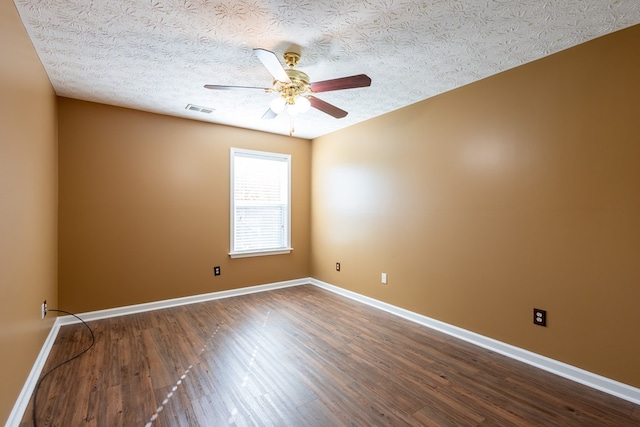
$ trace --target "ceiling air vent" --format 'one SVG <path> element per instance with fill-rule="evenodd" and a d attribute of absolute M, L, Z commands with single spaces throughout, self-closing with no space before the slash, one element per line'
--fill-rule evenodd
<path fill-rule="evenodd" d="M 188 105 L 184 108 L 188 110 L 199 112 L 207 114 L 211 114 L 211 113 L 216 110 L 212 108 L 199 106 L 191 104 L 186 104 Z"/>

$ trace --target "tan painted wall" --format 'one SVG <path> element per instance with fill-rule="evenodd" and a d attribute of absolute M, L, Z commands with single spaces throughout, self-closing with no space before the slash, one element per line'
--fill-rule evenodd
<path fill-rule="evenodd" d="M 59 98 L 59 218 L 59 293 L 61 305 L 71 311 L 82 312 L 307 277 L 309 273 L 310 245 L 310 141 L 268 134 L 68 99 Z M 292 154 L 292 243 L 294 250 L 291 254 L 237 259 L 229 259 L 229 178 L 230 146 Z M 221 265 L 221 276 L 214 277 L 212 268 Z"/>
<path fill-rule="evenodd" d="M 313 141 L 312 166 L 312 277 L 449 323 L 640 388 L 640 306 L 640 26 L 636 26 Z M 532 308 L 548 309 L 548 328 L 533 325 Z M 380 285 L 381 272 L 388 273 L 389 285 Z M 334 262 L 341 262 L 342 272 L 335 272 Z"/>
<path fill-rule="evenodd" d="M 0 121 L 0 299 L 2 306 L 0 313 L 0 424 L 4 425 L 21 390 L 53 322 L 53 315 L 41 321 L 40 304 L 45 298 L 53 308 L 57 303 L 56 240 L 57 196 L 56 98 L 48 79 L 19 18 L 12 1 L 0 1 Z"/>

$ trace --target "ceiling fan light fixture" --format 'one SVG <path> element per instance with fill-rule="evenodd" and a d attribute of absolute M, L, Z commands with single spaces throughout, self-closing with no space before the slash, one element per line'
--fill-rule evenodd
<path fill-rule="evenodd" d="M 285 98 L 281 96 L 280 96 L 271 101 L 270 106 L 271 110 L 277 114 L 280 114 L 284 109 L 287 103 Z"/>
<path fill-rule="evenodd" d="M 288 104 L 287 107 L 287 113 L 292 117 L 293 117 L 297 116 L 300 112 L 297 105 L 294 103 L 292 104 Z"/>
<path fill-rule="evenodd" d="M 305 96 L 301 96 L 290 97 L 287 103 L 287 113 L 291 116 L 296 116 L 300 114 L 304 113 L 308 111 L 310 107 L 310 102 Z"/>
<path fill-rule="evenodd" d="M 308 111 L 311 105 L 309 100 L 306 97 L 302 96 L 297 96 L 295 99 L 295 104 L 299 113 L 304 113 Z"/>

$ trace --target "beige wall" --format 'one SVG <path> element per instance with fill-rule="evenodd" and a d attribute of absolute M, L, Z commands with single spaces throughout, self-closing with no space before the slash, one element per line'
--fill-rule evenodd
<path fill-rule="evenodd" d="M 0 299 L 2 306 L 0 313 L 0 424 L 4 425 L 31 369 L 52 324 L 53 316 L 41 321 L 40 305 L 45 298 L 51 306 L 57 306 L 56 259 L 57 180 L 56 113 L 55 94 L 20 20 L 13 2 L 2 0 L 0 4 L 0 118 Z"/>
<path fill-rule="evenodd" d="M 309 273 L 310 163 L 311 146 L 308 140 L 272 135 L 64 98 L 59 98 L 59 290 L 60 304 L 69 311 L 82 312 L 307 277 Z M 229 167 L 231 147 L 292 154 L 292 243 L 294 250 L 291 254 L 237 259 L 229 259 Z M 213 277 L 213 266 L 221 266 L 221 276 Z"/>
<path fill-rule="evenodd" d="M 312 277 L 556 359 L 640 388 L 640 339 L 640 166 L 640 26 L 636 26 L 313 141 L 312 166 Z M 548 309 L 548 328 L 534 326 L 532 308 Z M 389 285 L 380 284 L 381 271 L 388 273 Z M 342 272 L 335 272 L 335 261 L 341 262 Z"/>

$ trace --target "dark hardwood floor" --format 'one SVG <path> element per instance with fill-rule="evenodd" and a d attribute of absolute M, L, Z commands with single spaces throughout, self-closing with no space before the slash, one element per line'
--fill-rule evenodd
<path fill-rule="evenodd" d="M 37 398 L 38 426 L 406 426 L 640 426 L 640 406 L 575 383 L 318 288 L 308 285 L 91 322 L 96 338 L 95 346 L 80 358 L 59 368 L 43 382 Z M 83 324 L 62 327 L 44 371 L 84 349 L 91 339 Z M 30 405 L 20 426 L 32 426 Z"/>

